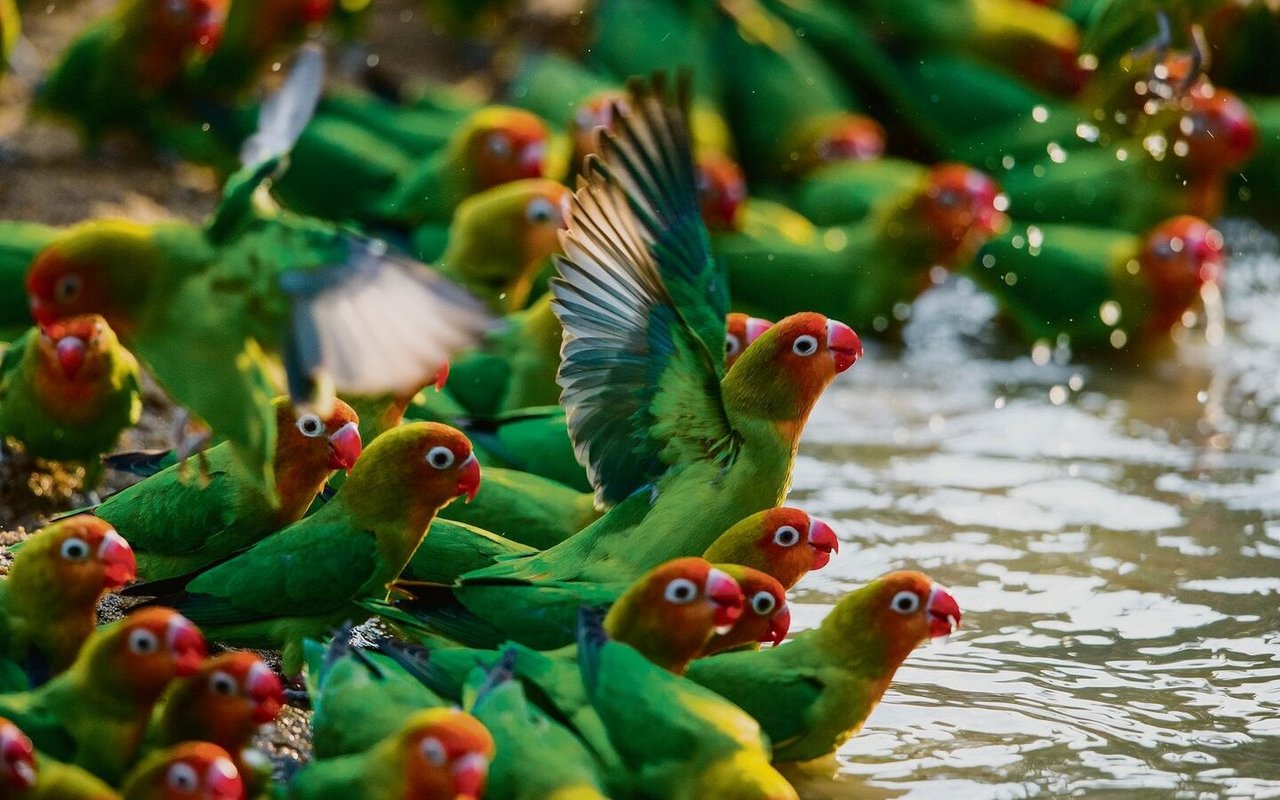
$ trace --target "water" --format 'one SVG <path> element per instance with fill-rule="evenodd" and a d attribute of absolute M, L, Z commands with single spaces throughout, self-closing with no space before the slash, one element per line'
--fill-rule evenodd
<path fill-rule="evenodd" d="M 1269 236 L 1238 225 L 1229 236 L 1236 250 L 1226 289 L 1227 334 L 1217 347 L 1192 334 L 1174 351 L 1136 363 L 1066 363 L 1040 352 L 1001 353 L 990 342 L 992 305 L 963 282 L 942 287 L 921 299 L 901 349 L 878 347 L 831 391 L 811 420 L 797 470 L 795 502 L 834 523 L 845 545 L 829 567 L 806 578 L 795 594 L 796 630 L 814 624 L 841 593 L 894 568 L 918 568 L 951 588 L 965 613 L 962 633 L 916 650 L 863 730 L 828 763 L 814 765 L 800 778 L 805 797 L 1280 797 L 1280 634 L 1277 630 L 1280 560 L 1280 264 Z"/>

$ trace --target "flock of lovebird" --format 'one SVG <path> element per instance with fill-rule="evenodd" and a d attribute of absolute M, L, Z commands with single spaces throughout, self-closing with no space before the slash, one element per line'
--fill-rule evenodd
<path fill-rule="evenodd" d="M 1276 6 L 1240 0 L 597 0 L 549 36 L 522 36 L 513 2 L 425 2 L 418 15 L 487 56 L 493 96 L 392 76 L 372 59 L 327 80 L 326 51 L 359 52 L 369 0 L 121 0 L 34 79 L 14 0 L 0 0 L 0 33 L 15 79 L 38 83 L 31 112 L 74 127 L 91 153 L 116 136 L 215 171 L 225 188 L 205 223 L 92 219 L 64 229 L 33 222 L 0 222 L 0 431 L 9 450 L 81 467 L 90 495 L 110 469 L 144 477 L 90 508 L 69 510 L 17 546 L 0 592 L 0 798 L 366 798 L 370 800 L 798 797 L 776 765 L 827 757 L 857 732 L 912 649 L 960 626 L 955 597 L 921 572 L 893 571 L 842 597 L 817 627 L 790 638 L 787 591 L 839 551 L 832 527 L 785 502 L 804 423 L 823 391 L 864 354 L 858 334 L 894 336 L 920 292 L 958 272 L 995 297 L 1008 335 L 1096 356 L 1154 346 L 1190 325 L 1224 270 L 1224 238 L 1208 222 L 1227 212 L 1280 221 L 1280 73 L 1270 67 L 1280 30 Z M 141 368 L 185 411 L 169 452 L 114 452 L 141 414 Z M 311 758 L 274 764 L 250 743 L 288 702 L 311 709 Z M 108 592 L 131 598 L 123 618 L 99 625 L 98 604 Z M 277 668 L 252 651 L 280 651 Z"/>

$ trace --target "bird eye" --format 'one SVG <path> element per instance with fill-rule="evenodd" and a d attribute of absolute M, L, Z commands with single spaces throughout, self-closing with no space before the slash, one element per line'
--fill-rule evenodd
<path fill-rule="evenodd" d="M 435 446 L 429 450 L 426 456 L 426 461 L 433 467 L 441 470 L 449 468 L 455 463 L 456 457 L 454 453 L 447 447 L 443 446 Z"/>
<path fill-rule="evenodd" d="M 554 221 L 555 215 L 555 209 L 551 201 L 544 197 L 539 197 L 532 200 L 526 208 L 526 218 L 529 223 L 536 225 L 542 225 Z"/>
<path fill-rule="evenodd" d="M 1154 252 L 1157 257 L 1163 260 L 1171 258 L 1174 253 L 1174 250 L 1170 242 L 1166 240 L 1162 240 L 1154 246 Z"/>
<path fill-rule="evenodd" d="M 738 354 L 742 349 L 742 345 L 739 337 L 731 333 L 727 333 L 725 342 L 726 356 L 733 356 Z"/>
<path fill-rule="evenodd" d="M 157 652 L 159 645 L 157 637 L 150 631 L 143 629 L 139 629 L 131 632 L 128 639 L 128 644 L 129 648 L 134 654 L 143 655 L 148 655 Z"/>
<path fill-rule="evenodd" d="M 87 542 L 77 537 L 71 537 L 63 542 L 60 549 L 61 556 L 68 561 L 77 562 L 82 562 L 87 558 L 90 552 L 90 548 Z"/>
<path fill-rule="evenodd" d="M 754 612 L 761 616 L 768 616 L 777 608 L 777 602 L 773 595 L 767 591 L 761 590 L 751 597 L 751 606 Z"/>
<path fill-rule="evenodd" d="M 296 425 L 299 431 L 305 436 L 311 438 L 315 438 L 321 435 L 324 431 L 325 427 L 323 421 L 315 414 L 308 413 L 303 415 L 297 419 Z"/>
<path fill-rule="evenodd" d="M 801 533 L 794 527 L 787 524 L 776 529 L 773 539 L 774 543 L 782 547 L 791 547 L 798 543 L 801 538 Z"/>
<path fill-rule="evenodd" d="M 961 198 L 960 193 L 953 189 L 944 189 L 938 193 L 936 200 L 939 206 L 943 208 L 949 209 L 958 207 L 961 203 Z"/>
<path fill-rule="evenodd" d="M 167 773 L 166 780 L 170 788 L 184 792 L 190 792 L 196 789 L 199 782 L 197 772 L 190 764 L 180 762 L 171 765 Z"/>
<path fill-rule="evenodd" d="M 795 354 L 803 357 L 807 357 L 814 354 L 818 348 L 818 342 L 815 336 L 809 335 L 803 335 L 796 338 L 792 345 L 792 349 Z"/>
<path fill-rule="evenodd" d="M 225 696 L 231 696 L 237 694 L 237 683 L 231 676 L 224 672 L 218 671 L 210 675 L 209 685 L 214 694 Z"/>
<path fill-rule="evenodd" d="M 77 274 L 71 273 L 62 276 L 58 279 L 55 285 L 55 296 L 57 301 L 63 303 L 71 302 L 79 296 L 82 289 L 82 280 Z"/>
<path fill-rule="evenodd" d="M 901 614 L 910 614 L 916 612 L 920 606 L 920 598 L 915 592 L 908 590 L 904 590 L 897 593 L 893 598 L 891 602 L 891 608 L 895 611 Z"/>
<path fill-rule="evenodd" d="M 447 760 L 447 752 L 442 742 L 438 739 L 434 737 L 428 737 L 423 739 L 420 745 L 421 752 L 428 762 L 436 766 L 443 766 Z"/>
<path fill-rule="evenodd" d="M 679 604 L 686 604 L 695 599 L 698 593 L 697 586 L 690 580 L 683 578 L 677 578 L 669 583 L 666 587 L 664 594 L 667 601 Z"/>
<path fill-rule="evenodd" d="M 498 133 L 494 133 L 489 136 L 486 143 L 489 151 L 493 155 L 503 159 L 511 157 L 512 147 L 510 140 L 504 134 Z"/>

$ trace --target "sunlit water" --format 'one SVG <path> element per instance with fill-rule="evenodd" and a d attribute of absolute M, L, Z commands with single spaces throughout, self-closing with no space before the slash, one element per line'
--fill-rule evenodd
<path fill-rule="evenodd" d="M 842 592 L 891 569 L 919 568 L 950 587 L 966 613 L 961 634 L 916 650 L 862 733 L 804 783 L 805 797 L 1280 797 L 1280 396 L 1280 261 L 1268 236 L 1243 226 L 1230 231 L 1237 250 L 1226 286 L 1227 336 L 1216 348 L 1195 340 L 1148 364 L 1076 363 L 1001 351 L 989 344 L 992 305 L 963 282 L 943 286 L 920 301 L 902 349 L 876 347 L 828 396 L 810 422 L 792 500 L 833 521 L 846 545 L 828 568 L 808 578 L 796 591 L 796 629 L 814 624 Z"/>

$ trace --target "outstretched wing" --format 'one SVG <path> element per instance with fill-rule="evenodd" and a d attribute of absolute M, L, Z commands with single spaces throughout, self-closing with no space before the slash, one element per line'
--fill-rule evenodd
<path fill-rule="evenodd" d="M 578 460 L 585 466 L 599 502 L 612 505 L 657 479 L 672 465 L 707 459 L 728 465 L 736 451 L 736 436 L 726 416 L 720 391 L 727 304 L 720 304 L 723 281 L 717 279 L 700 216 L 684 117 L 671 106 L 654 107 L 662 84 L 655 82 L 653 91 L 633 84 L 631 107 L 617 109 L 622 121 L 617 136 L 602 132 L 604 161 L 588 158 L 585 179 L 574 196 L 568 229 L 562 236 L 564 255 L 556 260 L 560 275 L 552 281 L 553 307 L 565 331 L 558 375 L 567 422 Z"/>

